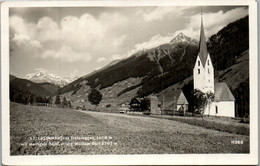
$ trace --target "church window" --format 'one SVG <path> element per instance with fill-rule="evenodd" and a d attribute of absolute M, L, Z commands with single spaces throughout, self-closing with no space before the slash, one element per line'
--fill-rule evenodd
<path fill-rule="evenodd" d="M 216 111 L 216 115 L 218 112 L 218 106 L 215 107 Z"/>
<path fill-rule="evenodd" d="M 210 74 L 210 69 L 208 67 L 208 74 Z"/>
<path fill-rule="evenodd" d="M 198 69 L 198 74 L 200 74 L 200 69 Z"/>
<path fill-rule="evenodd" d="M 210 82 L 210 79 L 207 81 Z"/>
<path fill-rule="evenodd" d="M 198 66 L 200 66 L 200 61 L 198 61 Z"/>
<path fill-rule="evenodd" d="M 209 59 L 208 61 L 208 67 L 209 65 Z"/>

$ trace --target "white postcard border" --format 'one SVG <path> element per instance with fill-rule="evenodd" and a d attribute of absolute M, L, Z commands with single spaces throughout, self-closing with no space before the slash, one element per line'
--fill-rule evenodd
<path fill-rule="evenodd" d="M 234 164 L 238 165 L 247 164 L 258 164 L 258 70 L 257 31 L 257 2 L 253 0 L 240 0 L 234 1 L 230 0 L 226 1 L 222 0 L 209 1 L 203 0 L 196 1 L 192 0 L 184 0 L 186 1 L 176 0 L 172 1 L 168 0 L 158 1 L 150 0 L 146 1 L 134 0 L 129 1 L 117 0 L 111 1 L 42 1 L 38 2 L 34 1 L 29 1 L 23 2 L 13 1 L 3 2 L 1 5 L 1 48 L 1 84 L 2 92 L 1 96 L 2 100 L 2 163 L 6 165 L 84 165 L 88 164 L 92 165 L 96 165 L 141 164 L 147 164 L 151 165 L 158 164 L 190 164 L 194 165 L 198 164 L 202 165 L 207 164 L 207 165 L 212 164 L 216 165 L 225 164 Z M 249 41 L 250 39 L 249 45 L 250 91 L 250 154 L 173 154 L 169 155 L 164 154 L 150 155 L 73 155 L 33 156 L 10 156 L 10 148 L 9 101 L 9 16 L 8 12 L 10 7 L 55 7 L 100 6 L 180 6 L 215 6 L 219 5 L 223 6 L 228 5 L 249 5 Z"/>

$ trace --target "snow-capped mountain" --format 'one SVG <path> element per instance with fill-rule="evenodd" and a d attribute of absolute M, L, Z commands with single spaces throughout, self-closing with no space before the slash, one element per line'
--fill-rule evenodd
<path fill-rule="evenodd" d="M 27 74 L 25 78 L 33 82 L 38 83 L 51 83 L 59 86 L 62 87 L 68 84 L 78 78 L 79 77 L 68 78 L 70 77 L 61 77 L 45 71 L 39 71 L 34 73 L 28 74 Z"/>
<path fill-rule="evenodd" d="M 198 45 L 198 41 L 194 39 L 190 39 L 192 38 L 186 36 L 182 33 L 179 33 L 179 34 L 169 42 L 174 43 L 180 43 L 181 41 L 181 43 L 185 42 L 189 44 L 196 45 Z"/>

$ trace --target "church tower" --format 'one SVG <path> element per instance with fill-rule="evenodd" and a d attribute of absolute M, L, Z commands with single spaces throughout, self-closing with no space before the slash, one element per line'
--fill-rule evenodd
<path fill-rule="evenodd" d="M 201 14 L 201 29 L 200 34 L 199 49 L 199 53 L 197 57 L 193 71 L 194 83 L 194 89 L 198 89 L 205 93 L 211 91 L 213 94 L 214 92 L 214 70 L 212 62 L 209 54 L 207 50 L 206 40 L 204 30 L 203 23 L 203 19 Z"/>

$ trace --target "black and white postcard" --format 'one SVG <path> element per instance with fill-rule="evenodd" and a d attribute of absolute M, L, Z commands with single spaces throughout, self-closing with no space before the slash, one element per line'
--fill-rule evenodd
<path fill-rule="evenodd" d="M 3 165 L 51 165 L 150 164 L 188 164 L 192 165 L 213 164 L 258 164 L 258 126 L 257 23 L 257 2 L 252 0 L 232 1 L 178 1 L 126 1 L 119 0 L 115 1 L 78 1 L 2 2 L 1 7 L 1 57 L 2 147 Z"/>

